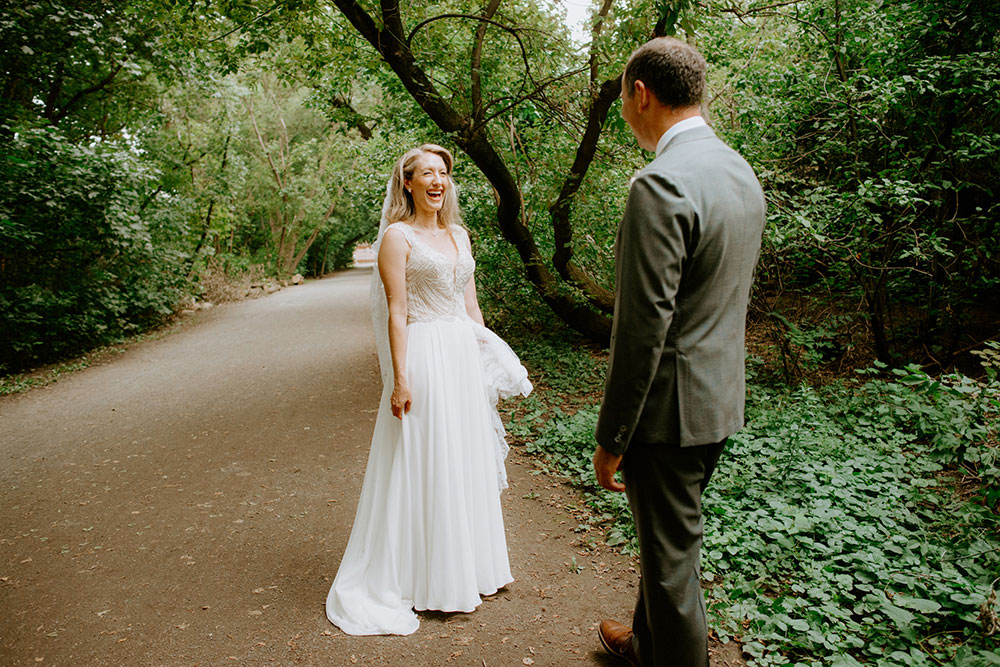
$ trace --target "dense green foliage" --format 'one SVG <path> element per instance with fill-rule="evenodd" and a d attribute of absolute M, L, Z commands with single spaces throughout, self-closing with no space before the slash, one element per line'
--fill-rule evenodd
<path fill-rule="evenodd" d="M 150 176 L 125 146 L 98 142 L 91 146 L 78 146 L 50 128 L 24 130 L 3 143 L 7 153 L 0 167 L 0 209 L 6 219 L 0 229 L 4 281 L 0 286 L 0 339 L 10 342 L 0 348 L 0 367 L 17 367 L 22 359 L 49 359 L 76 353 L 157 322 L 172 311 L 182 292 L 183 274 L 171 238 L 186 231 L 179 207 L 149 203 Z"/>
<path fill-rule="evenodd" d="M 709 20 L 698 32 L 717 71 L 715 115 L 731 141 L 757 167 L 767 190 L 771 212 L 760 272 L 768 287 L 799 288 L 860 304 L 857 314 L 867 321 L 871 345 L 884 363 L 910 358 L 912 347 L 924 345 L 930 358 L 947 364 L 955 350 L 983 340 L 970 321 L 983 318 L 981 307 L 1000 298 L 997 185 L 1000 180 L 1000 51 L 997 39 L 1000 15 L 986 3 L 960 1 L 891 3 L 864 0 L 795 3 L 783 9 L 743 7 Z"/>
<path fill-rule="evenodd" d="M 361 161 L 381 172 L 385 163 L 360 149 L 358 135 L 342 123 L 333 123 L 316 103 L 314 88 L 295 82 L 294 51 L 302 45 L 291 43 L 266 55 L 239 54 L 225 41 L 214 40 L 228 23 L 218 15 L 211 19 L 165 2 L 137 2 L 88 5 L 14 2 L 0 13 L 0 89 L 0 372 L 21 370 L 79 353 L 161 323 L 191 297 L 224 298 L 248 286 L 213 294 L 223 275 L 287 277 L 298 271 L 316 276 L 349 263 L 352 244 L 370 233 L 378 190 L 369 178 L 350 173 Z M 281 71 L 286 78 L 260 75 L 269 70 Z"/>
<path fill-rule="evenodd" d="M 738 637 L 755 665 L 986 665 L 997 663 L 1000 638 L 986 636 L 982 616 L 1000 612 L 995 599 L 987 602 L 1000 570 L 1000 464 L 995 417 L 1000 404 L 997 352 L 992 353 L 984 382 L 955 375 L 937 381 L 915 369 L 897 371 L 893 381 L 873 380 L 857 386 L 834 385 L 821 389 L 750 382 L 746 428 L 732 437 L 704 498 L 705 534 L 703 569 L 713 630 L 722 638 Z M 509 426 L 514 434 L 529 438 L 528 449 L 541 455 L 551 469 L 584 488 L 595 515 L 581 530 L 603 525 L 608 543 L 635 553 L 634 531 L 624 496 L 597 488 L 590 465 L 597 404 L 563 406 L 562 390 L 545 388 Z M 559 344 L 533 347 L 540 380 L 555 387 L 582 378 L 593 389 L 601 360 Z M 964 478 L 966 494 L 956 493 L 954 481 Z"/>

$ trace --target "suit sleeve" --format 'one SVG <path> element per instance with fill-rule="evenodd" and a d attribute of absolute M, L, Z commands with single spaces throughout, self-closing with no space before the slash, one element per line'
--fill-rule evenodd
<path fill-rule="evenodd" d="M 696 218 L 690 203 L 666 176 L 653 172 L 644 172 L 632 183 L 616 246 L 616 301 L 608 372 L 595 435 L 597 442 L 605 449 L 616 454 L 623 454 L 631 441 L 659 366 L 668 331 L 673 320 L 683 267 L 691 245 Z"/>

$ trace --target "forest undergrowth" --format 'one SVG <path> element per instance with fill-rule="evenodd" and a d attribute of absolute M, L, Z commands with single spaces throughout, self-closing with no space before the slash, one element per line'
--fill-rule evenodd
<path fill-rule="evenodd" d="M 980 352 L 984 373 L 975 379 L 959 374 L 932 377 L 914 366 L 901 369 L 874 367 L 826 384 L 788 383 L 755 358 L 749 358 L 746 427 L 731 439 L 704 498 L 705 534 L 702 568 L 711 630 L 721 641 L 738 640 L 750 664 L 761 666 L 851 665 L 976 666 L 1000 664 L 1000 625 L 996 592 L 1000 579 L 1000 451 L 996 418 L 1000 404 L 1000 353 L 995 345 Z M 590 509 L 577 528 L 586 542 L 601 539 L 631 555 L 638 551 L 625 495 L 605 491 L 596 486 L 590 461 L 606 357 L 590 349 L 562 341 L 533 339 L 523 354 L 538 390 L 507 415 L 511 435 L 536 457 L 543 471 L 564 477 L 583 491 Z"/>

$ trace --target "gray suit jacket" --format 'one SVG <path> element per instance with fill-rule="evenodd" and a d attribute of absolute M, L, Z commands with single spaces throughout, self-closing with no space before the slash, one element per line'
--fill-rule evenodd
<path fill-rule="evenodd" d="M 623 454 L 631 442 L 658 443 L 689 446 L 720 442 L 743 426 L 745 392 L 744 357 L 745 318 L 754 268 L 758 259 L 765 214 L 765 201 L 759 182 L 744 159 L 722 142 L 709 127 L 696 127 L 674 136 L 661 154 L 635 176 L 616 242 L 616 301 L 608 374 L 596 432 L 597 443 L 612 453 Z"/>

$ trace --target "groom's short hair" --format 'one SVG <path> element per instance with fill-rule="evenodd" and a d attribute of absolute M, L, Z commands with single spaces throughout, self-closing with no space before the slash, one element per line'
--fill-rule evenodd
<path fill-rule="evenodd" d="M 641 80 L 663 106 L 679 108 L 700 105 L 704 94 L 706 65 L 704 57 L 694 48 L 679 40 L 668 37 L 658 37 L 649 41 L 634 51 L 627 62 L 624 70 L 625 87 L 630 97 L 633 93 L 635 81 Z"/>

